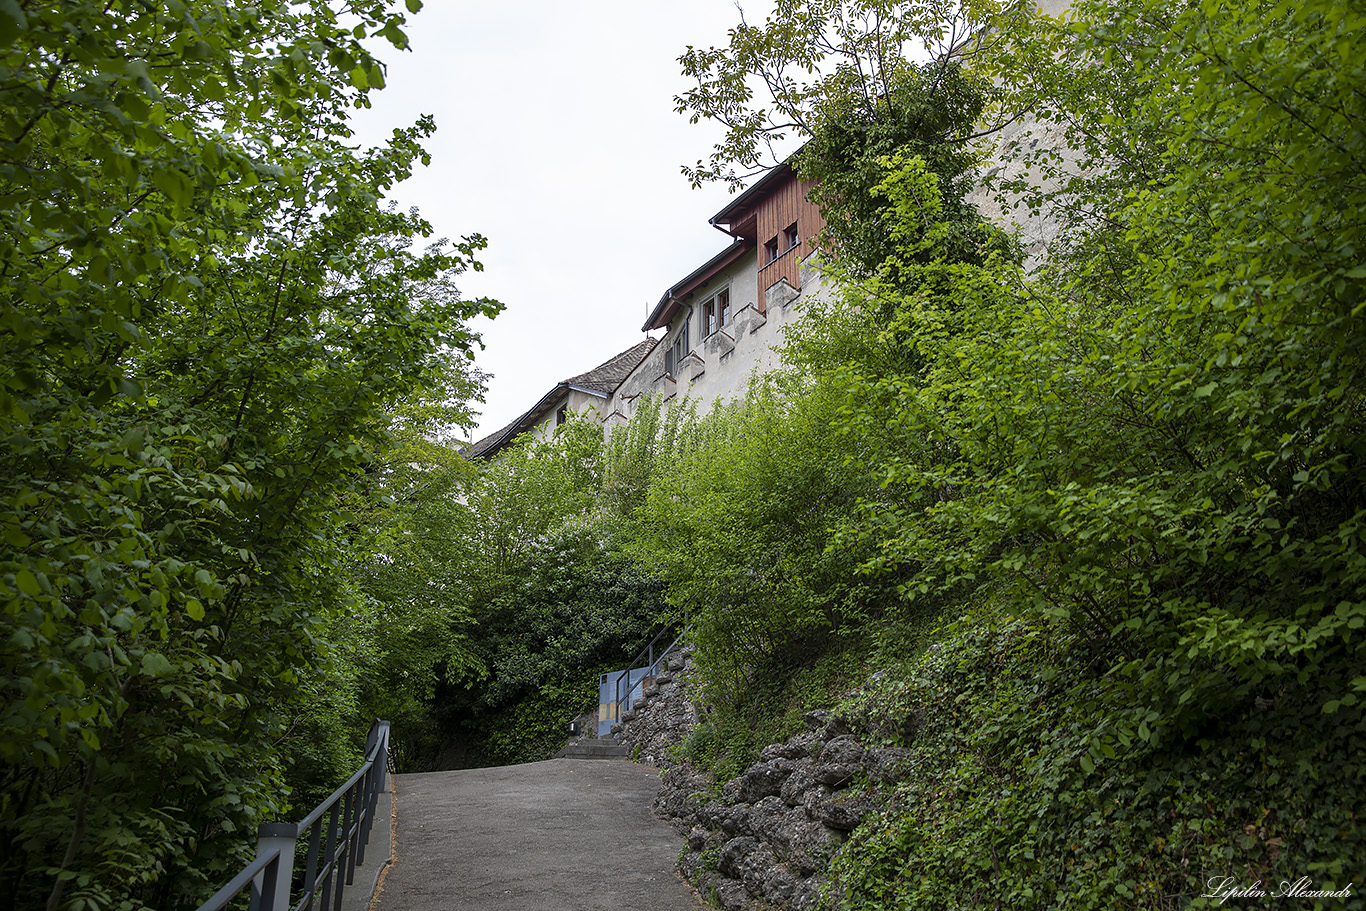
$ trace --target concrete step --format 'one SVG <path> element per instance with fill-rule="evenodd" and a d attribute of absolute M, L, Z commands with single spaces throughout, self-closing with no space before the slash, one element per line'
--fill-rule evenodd
<path fill-rule="evenodd" d="M 571 740 L 555 754 L 555 758 L 588 759 L 622 759 L 629 758 L 630 751 L 627 747 L 607 739 L 586 739 L 582 740 Z"/>

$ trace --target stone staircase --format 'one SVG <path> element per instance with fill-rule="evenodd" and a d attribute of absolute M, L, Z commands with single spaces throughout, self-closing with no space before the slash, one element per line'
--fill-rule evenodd
<path fill-rule="evenodd" d="M 554 758 L 583 759 L 630 759 L 630 748 L 609 739 L 576 738 L 571 740 L 555 754 Z"/>

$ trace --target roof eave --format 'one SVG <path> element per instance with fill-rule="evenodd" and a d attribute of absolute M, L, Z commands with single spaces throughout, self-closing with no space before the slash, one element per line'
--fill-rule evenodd
<path fill-rule="evenodd" d="M 610 393 L 601 389 L 571 383 L 566 385 L 566 389 L 580 392 L 605 399 L 610 397 Z"/>
<path fill-rule="evenodd" d="M 792 175 L 793 171 L 791 163 L 795 155 L 789 157 L 776 167 L 769 171 L 742 192 L 709 220 L 712 225 L 718 227 L 722 225 L 730 226 L 735 222 L 734 214 L 742 210 L 752 201 L 764 192 L 773 184 Z"/>
<path fill-rule="evenodd" d="M 684 298 L 738 260 L 754 247 L 750 241 L 738 239 L 666 291 L 650 314 L 642 328 L 644 332 L 667 327 Z"/>

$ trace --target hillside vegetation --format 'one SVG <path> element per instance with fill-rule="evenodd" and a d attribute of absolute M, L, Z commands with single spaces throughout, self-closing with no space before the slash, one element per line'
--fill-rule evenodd
<path fill-rule="evenodd" d="M 815 681 L 848 684 L 830 669 L 861 662 L 886 673 L 845 712 L 888 718 L 887 740 L 911 739 L 913 778 L 883 812 L 856 831 L 833 867 L 841 907 L 1186 907 L 1207 892 L 1310 878 L 1316 890 L 1355 886 L 1356 897 L 1309 901 L 1317 907 L 1359 907 L 1365 856 L 1359 814 L 1366 776 L 1362 648 L 1366 606 L 1363 376 L 1366 225 L 1366 21 L 1346 4 L 1168 5 L 1152 1 L 1078 6 L 1076 24 L 1018 23 L 1012 42 L 976 64 L 999 110 L 1048 120 L 1083 159 L 1071 178 L 1049 148 L 1021 149 L 1035 164 L 1025 197 L 1064 212 L 1066 229 L 1043 272 L 1027 277 L 1006 255 L 964 256 L 942 178 L 917 154 L 884 156 L 880 217 L 898 248 L 869 271 L 833 267 L 845 289 L 828 309 L 810 312 L 787 346 L 795 374 L 702 423 L 704 441 L 651 485 L 643 511 L 654 530 L 639 550 L 670 581 L 669 593 L 692 620 L 724 766 L 776 735 Z"/>
<path fill-rule="evenodd" d="M 1362 645 L 1366 611 L 1363 364 L 1366 293 L 1366 19 L 1347 3 L 1311 2 L 1238 5 L 1080 4 L 1073 23 L 1015 20 L 1011 41 L 962 65 L 999 116 L 1031 111 L 1079 154 L 1074 167 L 1043 145 L 1018 150 L 1033 163 L 1023 202 L 1060 211 L 1065 229 L 1043 270 L 1026 276 L 1003 242 L 945 194 L 957 181 L 908 143 L 877 156 L 881 176 L 841 231 L 872 217 L 896 248 L 880 260 L 827 263 L 841 290 L 829 306 L 810 308 L 786 345 L 792 371 L 677 434 L 638 497 L 635 553 L 668 583 L 668 598 L 692 625 L 708 715 L 695 753 L 724 778 L 796 728 L 799 713 L 882 671 L 844 712 L 887 718 L 885 739 L 911 747 L 913 777 L 881 813 L 858 829 L 834 862 L 840 908 L 1171 907 L 1220 903 L 1229 888 L 1340 890 L 1354 882 L 1352 897 L 1300 897 L 1312 907 L 1360 907 L 1366 856 L 1359 816 L 1366 780 Z M 807 156 L 879 141 L 878 115 L 898 112 L 895 92 L 884 107 L 819 107 Z M 732 35 L 757 47 L 768 32 Z"/>
<path fill-rule="evenodd" d="M 582 426 L 529 450 L 566 491 L 562 459 L 578 448 L 583 495 L 531 549 L 570 556 L 562 537 L 595 528 L 590 567 L 606 553 L 658 580 L 674 620 L 690 625 L 702 722 L 684 751 L 723 782 L 799 727 L 804 709 L 831 706 L 911 753 L 909 779 L 836 855 L 828 900 L 842 908 L 1081 907 L 1174 908 L 1231 901 L 1230 890 L 1300 888 L 1296 901 L 1319 907 L 1358 907 L 1366 858 L 1358 813 L 1366 782 L 1362 647 L 1366 600 L 1362 306 L 1366 306 L 1366 19 L 1330 0 L 1173 8 L 1157 1 L 1079 5 L 1066 23 L 1014 10 L 966 11 L 1002 24 L 924 65 L 882 53 L 913 39 L 953 43 L 906 4 L 810 4 L 786 0 L 768 23 L 735 30 L 726 49 L 690 50 L 682 62 L 699 83 L 679 107 L 728 123 L 732 132 L 694 179 L 726 179 L 775 129 L 739 85 L 765 75 L 777 108 L 810 137 L 797 168 L 818 181 L 830 227 L 824 273 L 837 291 L 826 304 L 811 300 L 784 344 L 787 369 L 704 417 L 651 402 L 602 445 Z M 1060 222 L 1044 268 L 1027 275 L 1016 242 L 962 201 L 973 177 L 972 133 L 1018 115 L 1048 126 L 1050 139 L 1013 150 L 1029 173 L 995 189 Z M 810 61 L 834 74 L 799 85 L 777 76 Z M 535 616 L 540 574 L 509 600 Z M 502 489 L 512 491 L 538 475 L 520 460 Z M 506 644 L 488 654 L 509 673 Z M 1352 896 L 1306 896 L 1355 884 Z M 804 41 L 825 34 L 818 61 Z"/>

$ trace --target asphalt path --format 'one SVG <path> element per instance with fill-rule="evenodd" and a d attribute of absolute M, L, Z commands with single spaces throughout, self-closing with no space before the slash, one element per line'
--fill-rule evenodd
<path fill-rule="evenodd" d="M 557 759 L 517 766 L 394 776 L 397 832 L 393 862 L 383 877 L 374 907 L 378 911 L 437 911 L 444 908 L 490 911 L 695 911 L 706 908 L 674 870 L 682 841 L 669 825 L 652 815 L 650 807 L 658 788 L 658 770 L 621 760 Z"/>

